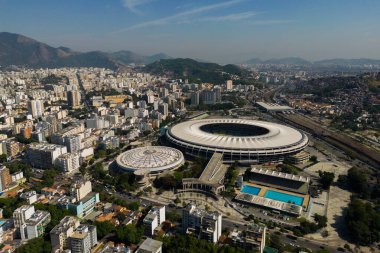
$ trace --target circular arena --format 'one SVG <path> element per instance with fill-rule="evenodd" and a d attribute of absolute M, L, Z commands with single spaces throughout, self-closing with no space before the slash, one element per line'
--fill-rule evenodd
<path fill-rule="evenodd" d="M 151 174 L 156 174 L 168 170 L 176 169 L 184 163 L 184 157 L 181 151 L 174 148 L 163 146 L 146 146 L 148 147 L 137 148 L 129 150 L 119 155 L 116 160 L 118 167 L 123 170 L 127 172 L 133 172 L 138 174 L 139 171 Z"/>
<path fill-rule="evenodd" d="M 308 144 L 308 137 L 303 133 L 293 128 L 284 125 L 268 122 L 252 120 L 238 119 L 203 119 L 183 122 L 174 126 L 166 132 L 166 138 L 172 145 L 180 149 L 185 153 L 189 155 L 210 158 L 214 152 L 223 153 L 223 161 L 230 162 L 238 161 L 242 163 L 259 163 L 282 162 L 286 156 L 295 154 L 303 150 Z"/>

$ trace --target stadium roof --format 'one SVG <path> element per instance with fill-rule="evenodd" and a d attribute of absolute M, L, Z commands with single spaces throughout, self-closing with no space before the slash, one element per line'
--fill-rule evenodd
<path fill-rule="evenodd" d="M 133 171 L 140 170 L 145 174 L 147 171 L 152 172 L 157 172 L 176 168 L 181 165 L 184 161 L 184 157 L 181 151 L 170 147 L 160 146 L 149 146 L 145 147 L 132 149 L 121 154 L 117 157 L 116 161 L 119 167 L 125 170 L 133 172 Z"/>
<path fill-rule="evenodd" d="M 252 120 L 225 118 L 227 119 L 209 119 L 189 121 L 177 124 L 170 129 L 169 134 L 176 139 L 184 142 L 201 146 L 237 150 L 267 150 L 283 148 L 284 151 L 298 145 L 306 145 L 308 141 L 307 137 L 299 131 L 293 128 L 283 125 L 268 122 Z M 225 134 L 218 134 L 212 133 L 202 130 L 203 126 L 204 126 L 213 124 L 226 124 L 232 128 L 242 126 L 248 126 L 266 129 L 266 133 L 258 135 L 246 136 L 237 136 Z"/>

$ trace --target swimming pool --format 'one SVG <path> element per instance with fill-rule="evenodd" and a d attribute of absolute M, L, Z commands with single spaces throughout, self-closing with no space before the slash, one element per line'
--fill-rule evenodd
<path fill-rule="evenodd" d="M 264 197 L 275 200 L 287 203 L 292 203 L 297 205 L 302 206 L 302 205 L 304 198 L 297 196 L 284 193 L 271 190 L 269 190 L 265 193 Z"/>
<path fill-rule="evenodd" d="M 259 191 L 260 193 L 261 188 L 256 187 L 248 185 L 243 185 L 242 190 L 241 188 L 241 192 L 253 195 L 258 195 Z"/>

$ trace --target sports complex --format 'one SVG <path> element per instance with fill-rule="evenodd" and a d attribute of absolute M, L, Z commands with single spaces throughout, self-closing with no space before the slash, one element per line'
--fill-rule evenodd
<path fill-rule="evenodd" d="M 180 123 L 170 128 L 166 133 L 166 137 L 171 145 L 181 150 L 188 155 L 209 158 L 216 152 L 223 154 L 223 159 L 225 163 L 237 161 L 241 163 L 264 163 L 279 162 L 283 161 L 285 157 L 296 154 L 304 149 L 308 144 L 308 137 L 303 133 L 293 128 L 283 125 L 275 123 L 253 120 L 224 118 L 226 119 L 214 119 L 192 120 Z"/>
<path fill-rule="evenodd" d="M 129 172 L 133 172 L 138 175 L 140 171 L 143 174 L 157 174 L 167 170 L 172 170 L 177 168 L 181 166 L 184 162 L 184 157 L 181 151 L 170 147 L 162 146 L 149 146 L 145 147 L 137 148 L 126 151 L 117 157 L 116 162 L 119 168 L 124 171 Z"/>

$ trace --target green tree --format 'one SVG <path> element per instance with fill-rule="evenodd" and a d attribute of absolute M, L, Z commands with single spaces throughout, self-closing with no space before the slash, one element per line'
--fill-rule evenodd
<path fill-rule="evenodd" d="M 102 239 L 103 238 L 109 234 L 115 231 L 115 226 L 111 224 L 111 223 L 107 221 L 103 222 L 99 222 L 95 221 L 94 225 L 96 226 L 97 230 L 97 234 L 98 240 Z"/>
<path fill-rule="evenodd" d="M 331 172 L 321 171 L 319 171 L 320 183 L 321 183 L 323 188 L 327 190 L 329 188 L 333 181 L 335 177 L 335 174 Z"/>
<path fill-rule="evenodd" d="M 346 214 L 345 219 L 348 233 L 349 232 L 352 239 L 355 243 L 362 245 L 370 245 L 375 242 L 380 242 L 380 213 L 369 202 L 365 203 L 359 200 L 360 199 L 353 198 L 350 203 Z"/>
<path fill-rule="evenodd" d="M 51 245 L 50 241 L 46 241 L 42 238 L 37 238 L 29 240 L 28 239 L 27 243 L 17 248 L 16 252 L 19 253 L 50 253 L 51 251 Z"/>
<path fill-rule="evenodd" d="M 116 237 L 117 241 L 129 244 L 138 244 L 141 240 L 143 235 L 144 229 L 143 227 L 136 227 L 135 225 L 131 224 L 130 224 L 126 226 L 121 226 L 116 228 Z"/>

